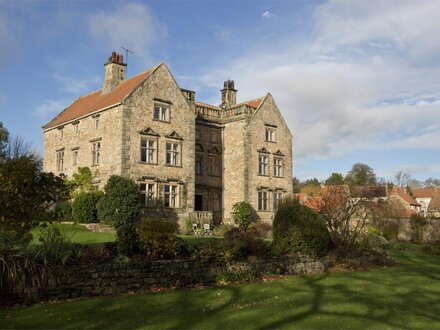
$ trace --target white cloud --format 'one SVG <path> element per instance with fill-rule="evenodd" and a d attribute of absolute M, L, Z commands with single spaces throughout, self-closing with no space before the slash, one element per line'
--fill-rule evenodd
<path fill-rule="evenodd" d="M 267 19 L 276 18 L 277 16 L 276 14 L 272 13 L 269 11 L 265 11 L 262 13 L 262 17 L 265 19 Z"/>
<path fill-rule="evenodd" d="M 87 76 L 79 78 L 70 76 L 67 76 L 63 74 L 58 73 L 54 73 L 53 78 L 58 81 L 61 85 L 61 90 L 75 95 L 80 95 L 86 92 L 90 92 L 93 86 L 98 85 L 102 80 L 102 78 L 97 76 Z"/>
<path fill-rule="evenodd" d="M 39 117 L 43 119 L 48 120 L 65 109 L 72 101 L 72 100 L 63 99 L 60 99 L 56 100 L 46 100 L 44 101 L 35 108 L 34 114 Z"/>
<path fill-rule="evenodd" d="M 205 74 L 201 79 L 206 85 L 219 86 L 219 77 L 235 77 L 240 99 L 249 99 L 263 95 L 268 91 L 272 92 L 294 136 L 294 150 L 298 160 L 340 158 L 359 150 L 419 149 L 424 148 L 439 152 L 440 135 L 440 118 L 440 106 L 439 102 L 440 68 L 431 64 L 427 59 L 440 58 L 440 40 L 428 41 L 440 33 L 440 26 L 437 21 L 440 10 L 440 2 L 405 2 L 397 6 L 390 2 L 374 3 L 363 1 L 331 1 L 315 9 L 316 31 L 315 38 L 302 44 L 295 43 L 288 38 L 280 43 L 262 44 L 223 67 Z"/>
<path fill-rule="evenodd" d="M 142 61 L 147 62 L 150 60 L 154 51 L 153 46 L 159 41 L 163 41 L 167 34 L 166 27 L 154 16 L 149 7 L 141 3 L 129 3 L 122 5 L 118 4 L 117 9 L 111 12 L 107 11 L 100 12 L 90 16 L 89 21 L 90 33 L 95 39 L 103 41 L 110 47 L 116 50 L 120 50 L 120 47 L 125 47 L 133 51 L 137 57 L 143 58 Z"/>

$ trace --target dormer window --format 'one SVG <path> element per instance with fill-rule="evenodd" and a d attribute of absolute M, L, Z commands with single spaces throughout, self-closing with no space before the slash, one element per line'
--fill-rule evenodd
<path fill-rule="evenodd" d="M 154 107 L 154 120 L 169 122 L 170 120 L 170 109 L 169 105 L 159 104 L 156 103 Z"/>

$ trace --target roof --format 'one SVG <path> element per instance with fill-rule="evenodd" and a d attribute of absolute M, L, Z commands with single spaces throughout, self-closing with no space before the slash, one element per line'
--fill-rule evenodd
<path fill-rule="evenodd" d="M 420 206 L 420 204 L 415 200 L 407 193 L 406 189 L 401 188 L 397 187 L 394 187 L 390 192 L 390 194 L 396 196 L 400 197 L 403 201 L 409 204 L 409 205 Z"/>
<path fill-rule="evenodd" d="M 156 67 L 154 67 L 119 83 L 114 89 L 107 93 L 103 94 L 102 90 L 98 90 L 84 96 L 82 96 L 77 99 L 63 111 L 42 128 L 46 129 L 53 127 L 105 108 L 119 104 L 129 95 L 153 72 Z"/>
<path fill-rule="evenodd" d="M 252 100 L 245 102 L 243 103 L 247 105 L 250 107 L 255 108 L 255 109 L 259 107 L 262 102 L 264 98 L 260 98 Z"/>
<path fill-rule="evenodd" d="M 433 196 L 430 203 L 428 207 L 428 210 L 440 210 L 440 188 L 439 190 L 438 188 L 434 190 L 433 195 Z"/>
<path fill-rule="evenodd" d="M 411 188 L 411 191 L 416 198 L 432 198 L 434 193 L 435 188 Z"/>
<path fill-rule="evenodd" d="M 255 109 L 257 109 L 260 105 L 264 99 L 264 97 L 260 97 L 262 98 L 259 98 L 243 102 L 232 105 L 230 108 L 236 108 L 241 106 L 246 105 Z M 197 106 L 211 108 L 219 110 L 224 110 L 218 106 L 212 105 L 207 103 L 196 101 L 195 103 Z"/>
<path fill-rule="evenodd" d="M 295 196 L 293 197 L 297 198 L 300 203 L 305 206 L 317 212 L 319 212 L 322 206 L 322 198 L 319 196 L 314 197 L 309 195 L 305 193 L 298 193 L 293 195 Z"/>

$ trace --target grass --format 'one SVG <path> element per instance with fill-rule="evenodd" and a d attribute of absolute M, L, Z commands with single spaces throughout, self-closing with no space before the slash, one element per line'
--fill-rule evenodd
<path fill-rule="evenodd" d="M 87 244 L 96 245 L 115 241 L 116 237 L 116 233 L 112 233 L 104 232 L 105 233 L 97 232 L 93 232 L 83 226 L 76 224 L 59 224 L 55 223 L 53 224 L 47 224 L 50 226 L 60 226 L 61 230 L 70 238 L 73 243 L 83 244 Z M 33 237 L 33 244 L 40 244 L 38 239 L 41 232 L 39 228 L 37 228 L 32 231 Z"/>
<path fill-rule="evenodd" d="M 431 329 L 440 328 L 440 285 L 440 257 L 411 251 L 391 250 L 392 256 L 399 262 L 399 266 L 369 271 L 324 274 L 315 276 L 294 277 L 268 282 L 193 290 L 180 290 L 172 292 L 147 293 L 114 297 L 101 297 L 49 304 L 41 304 L 30 307 L 4 310 L 0 311 L 0 328 L 134 328 L 151 329 L 174 328 L 192 329 L 245 328 L 362 328 L 385 329 L 392 328 Z"/>
<path fill-rule="evenodd" d="M 56 223 L 52 224 L 49 224 L 49 226 L 59 226 L 64 233 L 70 238 L 73 243 L 92 245 L 97 245 L 109 242 L 114 242 L 116 238 L 116 234 L 107 232 L 103 233 L 99 232 L 93 232 L 83 226 L 76 224 L 61 224 Z M 215 246 L 220 245 L 221 239 L 210 237 L 197 237 L 189 235 L 180 235 L 189 245 L 193 247 L 203 245 L 208 245 Z M 38 239 L 40 234 L 40 230 L 41 229 L 37 228 L 32 231 L 33 237 L 33 244 L 37 245 L 40 243 Z"/>
<path fill-rule="evenodd" d="M 209 237 L 199 237 L 188 235 L 179 235 L 179 237 L 183 238 L 188 244 L 189 246 L 193 247 L 205 245 L 205 246 L 210 245 L 213 247 L 219 246 L 223 238 Z"/>

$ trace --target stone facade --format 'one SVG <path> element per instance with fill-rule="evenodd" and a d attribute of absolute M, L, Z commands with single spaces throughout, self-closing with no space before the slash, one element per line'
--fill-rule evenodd
<path fill-rule="evenodd" d="M 44 170 L 56 173 L 63 173 L 70 177 L 81 165 L 90 167 L 94 176 L 94 183 L 102 189 L 109 177 L 114 174 L 131 177 L 138 183 L 147 215 L 157 215 L 180 221 L 193 216 L 194 212 L 210 212 L 208 218 L 217 223 L 231 220 L 232 205 L 239 201 L 249 201 L 257 210 L 262 220 L 272 221 L 277 200 L 291 193 L 292 165 L 292 136 L 271 94 L 258 99 L 236 104 L 236 92 L 233 81 L 225 82 L 219 107 L 195 101 L 195 92 L 180 88 L 165 64 L 161 64 L 129 79 L 125 79 L 125 67 L 121 55 L 112 54 L 105 66 L 105 78 L 102 89 L 79 98 L 44 127 Z"/>

